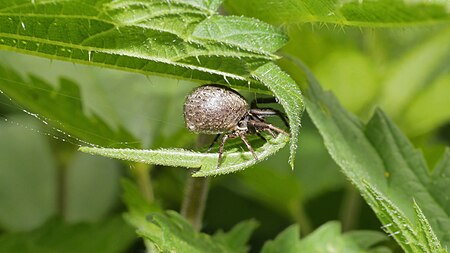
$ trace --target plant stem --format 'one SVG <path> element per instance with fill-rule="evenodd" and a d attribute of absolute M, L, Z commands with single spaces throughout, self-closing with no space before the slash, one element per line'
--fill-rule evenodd
<path fill-rule="evenodd" d="M 181 215 L 185 218 L 191 223 L 195 230 L 199 231 L 201 229 L 203 216 L 209 188 L 209 177 L 200 177 L 198 178 L 190 177 L 187 182 L 185 193 L 181 209 Z M 197 142 L 197 146 L 203 146 L 208 142 L 209 138 L 204 135 L 199 135 Z"/>
<path fill-rule="evenodd" d="M 295 207 L 291 209 L 292 216 L 293 216 L 295 220 L 299 225 L 302 236 L 306 236 L 307 235 L 313 231 L 313 227 L 309 218 L 304 209 L 303 203 L 301 203 L 295 202 Z"/>
<path fill-rule="evenodd" d="M 357 225 L 361 207 L 361 198 L 358 192 L 353 185 L 349 184 L 347 185 L 346 190 L 341 208 L 340 215 L 341 220 L 342 224 L 342 231 L 348 231 L 356 227 Z"/>
<path fill-rule="evenodd" d="M 190 177 L 187 183 L 186 190 L 181 210 L 181 215 L 187 219 L 193 226 L 195 230 L 199 231 L 201 229 L 203 216 L 209 185 L 209 178 L 205 177 L 197 178 Z"/>
<path fill-rule="evenodd" d="M 138 187 L 146 201 L 151 204 L 154 200 L 154 197 L 153 190 L 151 182 L 150 173 L 151 166 L 147 164 L 141 163 L 135 163 L 134 166 L 134 176 L 135 176 Z"/>

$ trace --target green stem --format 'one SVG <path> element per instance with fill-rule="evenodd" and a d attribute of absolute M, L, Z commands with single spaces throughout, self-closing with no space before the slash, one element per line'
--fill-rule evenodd
<path fill-rule="evenodd" d="M 209 178 L 205 177 L 193 178 L 195 177 L 190 177 L 187 182 L 185 193 L 181 209 L 181 215 L 185 218 L 191 223 L 195 230 L 199 231 L 201 229 L 203 216 L 209 188 Z M 205 135 L 199 135 L 197 142 L 197 147 L 203 146 L 211 140 Z"/>
<path fill-rule="evenodd" d="M 341 208 L 340 214 L 342 225 L 342 231 L 348 231 L 356 227 L 357 225 L 361 207 L 361 198 L 358 191 L 350 184 L 347 185 L 346 190 Z"/>
<path fill-rule="evenodd" d="M 193 226 L 195 230 L 199 231 L 201 229 L 203 216 L 206 202 L 209 185 L 209 177 L 204 177 L 196 178 L 190 177 L 187 183 L 186 190 L 181 210 L 181 215 L 187 219 Z"/>
<path fill-rule="evenodd" d="M 138 187 L 146 201 L 151 204 L 154 200 L 154 196 L 153 191 L 150 174 L 151 165 L 146 164 L 142 163 L 135 163 L 134 166 L 134 176 L 135 176 Z"/>
<path fill-rule="evenodd" d="M 295 207 L 291 208 L 291 212 L 293 217 L 297 223 L 300 227 L 300 229 L 302 236 L 306 236 L 307 235 L 313 231 L 313 227 L 309 218 L 304 209 L 304 207 L 302 203 L 295 202 Z"/>

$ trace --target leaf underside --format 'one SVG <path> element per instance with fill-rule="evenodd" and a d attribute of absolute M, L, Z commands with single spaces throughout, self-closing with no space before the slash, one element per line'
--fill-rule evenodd
<path fill-rule="evenodd" d="M 278 29 L 257 20 L 243 17 L 229 17 L 216 15 L 217 1 L 207 3 L 199 1 L 197 5 L 190 1 L 102 1 L 98 0 L 46 1 L 36 1 L 20 0 L 14 2 L 3 0 L 0 5 L 0 49 L 12 50 L 62 60 L 137 72 L 149 75 L 155 74 L 204 82 L 230 84 L 245 86 L 250 82 L 250 72 L 270 61 L 277 58 L 273 53 L 288 41 L 286 36 Z M 261 85 L 254 84 L 253 89 L 267 92 L 267 88 Z M 260 43 L 268 40 L 271 43 Z"/>
<path fill-rule="evenodd" d="M 200 168 L 192 175 L 198 177 L 225 174 L 241 170 L 258 162 L 254 158 L 250 152 L 238 152 L 235 148 L 233 151 L 225 152 L 223 161 L 219 167 L 217 167 L 218 157 L 218 153 L 203 153 L 182 149 L 159 149 L 153 150 L 131 149 L 117 149 L 88 147 L 81 147 L 80 151 L 92 154 L 130 161 L 153 164 L 191 168 Z M 275 139 L 267 137 L 268 142 L 254 150 L 259 160 L 263 160 L 284 147 L 289 138 L 283 134 L 279 134 Z"/>

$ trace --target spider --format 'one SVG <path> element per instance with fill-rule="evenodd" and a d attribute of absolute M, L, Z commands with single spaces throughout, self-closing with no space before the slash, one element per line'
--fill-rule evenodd
<path fill-rule="evenodd" d="M 224 147 L 227 140 L 239 137 L 243 142 L 256 160 L 258 160 L 256 153 L 248 141 L 246 136 L 249 134 L 255 134 L 266 141 L 266 139 L 259 132 L 266 131 L 276 138 L 275 132 L 288 135 L 288 133 L 281 129 L 266 122 L 264 118 L 268 116 L 279 116 L 288 127 L 287 121 L 283 114 L 278 110 L 266 108 L 257 108 L 256 103 L 273 103 L 277 100 L 269 98 L 254 100 L 249 107 L 246 100 L 237 92 L 225 86 L 213 84 L 209 84 L 194 89 L 186 98 L 184 105 L 184 117 L 187 128 L 194 133 L 207 134 L 217 134 L 208 150 L 209 152 L 222 134 L 223 136 L 219 148 L 219 152 L 217 168 L 219 168 L 223 158 Z"/>

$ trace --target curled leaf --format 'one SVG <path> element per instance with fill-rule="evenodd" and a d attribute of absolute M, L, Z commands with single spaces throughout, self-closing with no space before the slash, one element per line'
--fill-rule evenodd
<path fill-rule="evenodd" d="M 225 174 L 241 170 L 254 164 L 257 162 L 250 152 L 239 152 L 236 150 L 224 153 L 224 158 L 220 167 L 217 167 L 218 153 L 203 153 L 182 149 L 159 149 L 153 150 L 131 149 L 100 148 L 94 147 L 81 147 L 79 150 L 86 153 L 104 156 L 129 161 L 170 166 L 193 168 L 199 168 L 199 170 L 192 175 L 198 177 Z M 262 146 L 254 150 L 260 160 L 264 160 L 269 156 L 281 149 L 286 144 L 289 139 L 286 135 L 280 134 L 275 139 L 271 138 L 267 138 L 268 141 Z"/>

